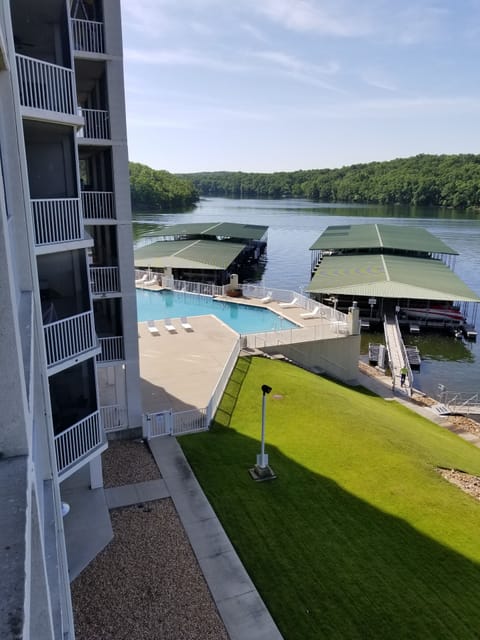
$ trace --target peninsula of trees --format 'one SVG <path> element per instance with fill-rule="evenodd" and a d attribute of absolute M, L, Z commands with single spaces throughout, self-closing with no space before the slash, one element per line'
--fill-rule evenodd
<path fill-rule="evenodd" d="M 341 202 L 443 206 L 459 208 L 480 208 L 480 155 L 463 154 L 459 155 L 422 155 L 389 161 L 353 165 L 336 169 L 306 170 L 270 173 L 214 172 L 182 174 L 182 178 L 189 179 L 202 196 L 244 197 L 302 197 L 325 202 Z"/>
<path fill-rule="evenodd" d="M 193 183 L 189 180 L 177 176 L 163 170 L 155 170 L 143 164 L 129 162 L 132 205 L 133 210 L 171 210 L 188 208 L 198 201 L 199 195 Z"/>

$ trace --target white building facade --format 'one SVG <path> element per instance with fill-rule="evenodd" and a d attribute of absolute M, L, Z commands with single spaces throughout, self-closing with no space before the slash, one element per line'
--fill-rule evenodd
<path fill-rule="evenodd" d="M 0 368 L 0 473 L 2 509 L 1 553 L 0 622 L 0 638 L 74 638 L 69 582 L 109 540 L 108 526 L 102 541 L 81 547 L 73 532 L 96 525 L 86 519 L 96 512 L 89 505 L 90 495 L 101 505 L 102 479 L 101 454 L 107 447 L 107 431 L 126 433 L 141 426 L 135 293 L 119 0 L 10 0 L 0 0 Z M 70 503 L 71 513 L 62 519 L 62 501 Z M 79 566 L 71 568 L 78 548 L 83 556 Z M 82 512 L 74 489 L 82 486 Z"/>

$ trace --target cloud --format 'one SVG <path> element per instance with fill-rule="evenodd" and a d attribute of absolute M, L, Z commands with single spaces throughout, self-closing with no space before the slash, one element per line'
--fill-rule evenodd
<path fill-rule="evenodd" d="M 159 65 L 201 67 L 206 69 L 219 70 L 230 72 L 248 70 L 247 66 L 243 64 L 222 59 L 218 57 L 207 55 L 198 51 L 186 49 L 138 49 L 128 48 L 124 50 L 124 57 L 127 62 L 138 62 L 144 64 Z"/>
<path fill-rule="evenodd" d="M 360 75 L 361 79 L 368 85 L 373 87 L 391 92 L 395 92 L 399 90 L 397 86 L 387 75 L 383 70 L 376 68 L 371 68 L 363 71 Z"/>

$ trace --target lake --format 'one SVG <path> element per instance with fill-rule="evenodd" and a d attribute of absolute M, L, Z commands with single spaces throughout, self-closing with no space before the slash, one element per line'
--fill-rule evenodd
<path fill-rule="evenodd" d="M 301 199 L 284 199 L 276 200 L 203 198 L 194 210 L 180 213 L 134 213 L 134 232 L 137 239 L 154 230 L 156 225 L 161 224 L 213 221 L 226 221 L 269 226 L 267 252 L 263 261 L 249 278 L 250 282 L 260 283 L 269 288 L 282 288 L 302 292 L 310 280 L 310 247 L 327 226 L 344 224 L 383 223 L 424 227 L 461 254 L 456 258 L 454 272 L 480 296 L 480 218 L 462 211 L 420 207 L 331 204 L 315 203 Z M 421 372 L 415 375 L 415 386 L 429 395 L 436 396 L 438 385 L 442 384 L 450 391 L 480 392 L 480 341 L 468 342 L 444 336 L 430 334 L 405 337 L 407 344 L 417 344 L 422 356 Z M 362 337 L 362 352 L 366 353 L 368 342 L 383 342 L 383 334 L 365 333 Z"/>

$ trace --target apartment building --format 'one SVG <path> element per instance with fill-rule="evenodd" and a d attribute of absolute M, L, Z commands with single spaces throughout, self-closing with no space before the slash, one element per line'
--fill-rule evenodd
<path fill-rule="evenodd" d="M 0 638 L 74 638 L 69 583 L 72 578 L 72 558 L 80 553 L 85 566 L 111 537 L 111 527 L 95 545 L 93 515 L 103 508 L 101 454 L 106 448 L 108 431 L 128 432 L 141 426 L 135 293 L 123 78 L 120 0 L 0 0 L 0 413 L 0 476 L 2 515 L 0 531 Z M 81 537 L 74 532 L 89 530 L 93 533 Z M 82 537 L 91 543 L 82 548 Z M 106 506 L 101 516 L 108 521 Z"/>

